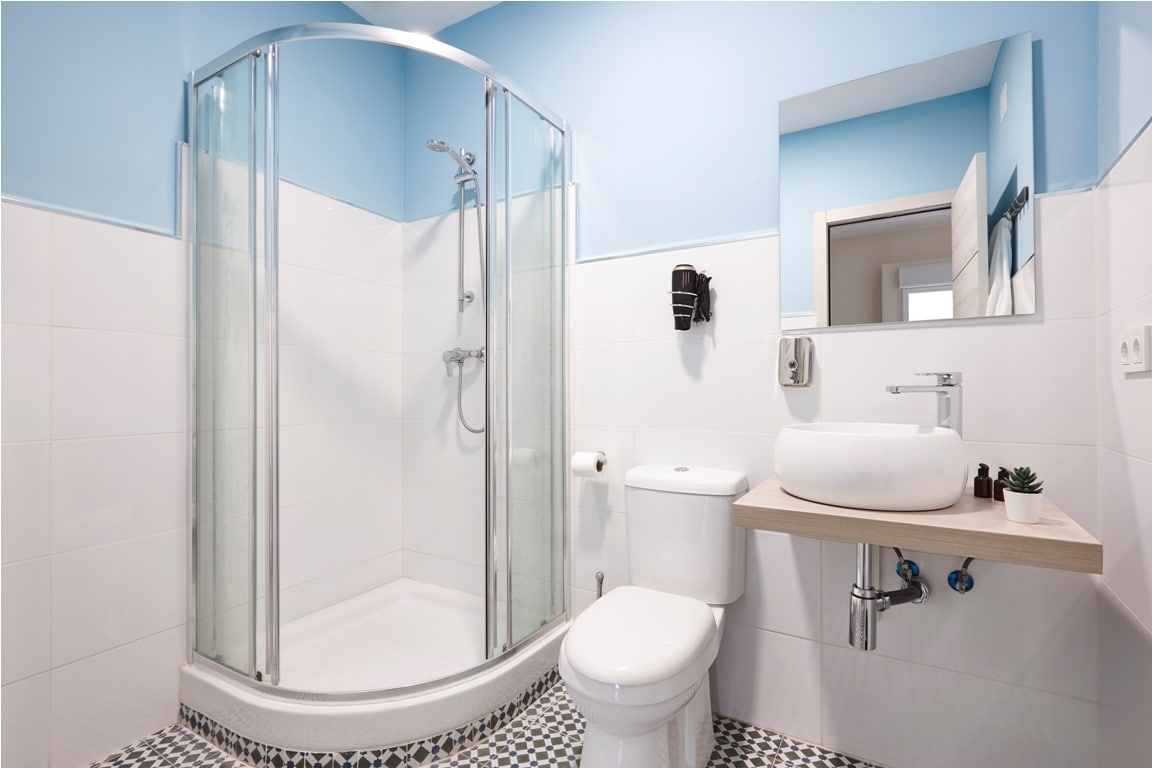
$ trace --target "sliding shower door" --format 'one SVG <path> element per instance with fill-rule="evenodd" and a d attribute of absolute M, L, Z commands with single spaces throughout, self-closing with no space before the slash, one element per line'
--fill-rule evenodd
<path fill-rule="evenodd" d="M 502 613 L 497 631 L 498 646 L 513 646 L 564 612 L 564 358 L 563 350 L 564 284 L 563 135 L 558 129 L 506 89 L 496 89 L 494 173 L 493 184 L 496 203 L 492 210 L 493 256 L 490 271 L 493 293 L 490 347 L 498 349 L 493 361 L 495 422 L 490 445 L 495 468 L 497 553 L 497 601 Z"/>
<path fill-rule="evenodd" d="M 196 122 L 192 151 L 195 215 L 195 263 L 193 307 L 195 318 L 194 484 L 195 538 L 195 651 L 249 676 L 261 666 L 256 655 L 263 611 L 257 604 L 260 572 L 257 509 L 262 508 L 264 489 L 263 459 L 258 400 L 262 333 L 258 320 L 264 316 L 261 289 L 263 274 L 257 249 L 262 206 L 257 190 L 259 171 L 257 160 L 263 150 L 258 127 L 264 71 L 262 59 L 249 55 L 199 85 L 193 94 Z"/>

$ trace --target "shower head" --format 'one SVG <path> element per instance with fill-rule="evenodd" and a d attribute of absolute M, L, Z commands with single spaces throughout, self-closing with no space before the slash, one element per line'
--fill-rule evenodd
<path fill-rule="evenodd" d="M 463 149 L 458 153 L 449 147 L 443 140 L 437 139 L 430 139 L 427 143 L 428 148 L 439 153 L 447 153 L 458 163 L 462 174 L 474 176 L 474 171 L 471 167 L 475 160 L 474 154 Z"/>

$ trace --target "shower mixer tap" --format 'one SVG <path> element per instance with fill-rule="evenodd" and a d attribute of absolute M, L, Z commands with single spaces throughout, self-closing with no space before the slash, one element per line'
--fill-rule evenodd
<path fill-rule="evenodd" d="M 447 377 L 451 377 L 454 375 L 453 370 L 453 365 L 462 370 L 465 361 L 470 358 L 474 358 L 483 363 L 485 360 L 485 351 L 484 346 L 478 349 L 466 350 L 459 347 L 445 351 L 442 355 L 442 360 L 445 364 Z"/>

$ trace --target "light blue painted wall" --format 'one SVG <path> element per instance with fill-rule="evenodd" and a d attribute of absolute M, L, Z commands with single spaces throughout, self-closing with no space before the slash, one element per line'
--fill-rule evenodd
<path fill-rule="evenodd" d="M 253 35 L 278 26 L 319 21 L 364 21 L 343 4 L 318 2 L 78 2 L 4 2 L 0 8 L 0 58 L 3 120 L 0 137 L 4 150 L 0 189 L 5 195 L 108 218 L 163 232 L 173 232 L 176 225 L 176 142 L 185 140 L 185 77 L 193 70 Z"/>
<path fill-rule="evenodd" d="M 1099 137 L 1099 167 L 1102 172 L 1110 168 L 1130 142 L 1136 137 L 1152 116 L 1152 7 L 1151 2 L 1106 2 L 1100 4 L 1099 45 L 1100 58 Z"/>
<path fill-rule="evenodd" d="M 998 2 L 994 3 L 729 3 L 723 2 L 581 3 L 518 2 L 502 4 L 442 32 L 438 37 L 485 59 L 566 118 L 574 129 L 574 177 L 580 184 L 579 257 L 594 258 L 779 227 L 777 104 L 781 99 L 1030 30 L 1039 44 L 1039 112 L 1046 127 L 1037 146 L 1037 185 L 1042 191 L 1081 187 L 1097 180 L 1096 113 L 1097 8 L 1093 3 Z"/>
<path fill-rule="evenodd" d="M 1013 36 L 1002 44 L 988 87 L 988 134 L 989 142 L 987 176 L 989 199 L 989 232 L 1023 187 L 1028 187 L 1032 195 L 1036 193 L 1035 174 L 1033 106 L 1033 68 L 1032 45 L 1027 36 Z M 1018 216 L 1014 225 L 1012 273 L 1035 253 L 1034 203 L 1032 198 Z M 1006 87 L 1008 109 L 1000 118 L 1001 96 Z"/>
<path fill-rule="evenodd" d="M 315 40 L 290 43 L 280 46 L 281 105 L 280 138 L 280 177 L 399 221 L 403 219 L 404 139 L 404 81 L 407 56 L 404 50 L 370 42 Z"/>
<path fill-rule="evenodd" d="M 985 151 L 988 145 L 987 89 L 976 90 L 785 135 L 780 138 L 781 225 L 781 313 L 786 317 L 814 312 L 812 252 L 813 246 L 812 212 L 956 188 L 975 153 Z"/>

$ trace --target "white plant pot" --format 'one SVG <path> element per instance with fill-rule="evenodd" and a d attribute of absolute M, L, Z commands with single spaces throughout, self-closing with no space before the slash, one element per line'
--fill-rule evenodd
<path fill-rule="evenodd" d="M 1043 503 L 1043 493 L 1032 494 L 1015 492 L 1005 489 L 1004 494 L 1006 514 L 1009 521 L 1032 524 L 1039 523 L 1040 513 Z"/>

